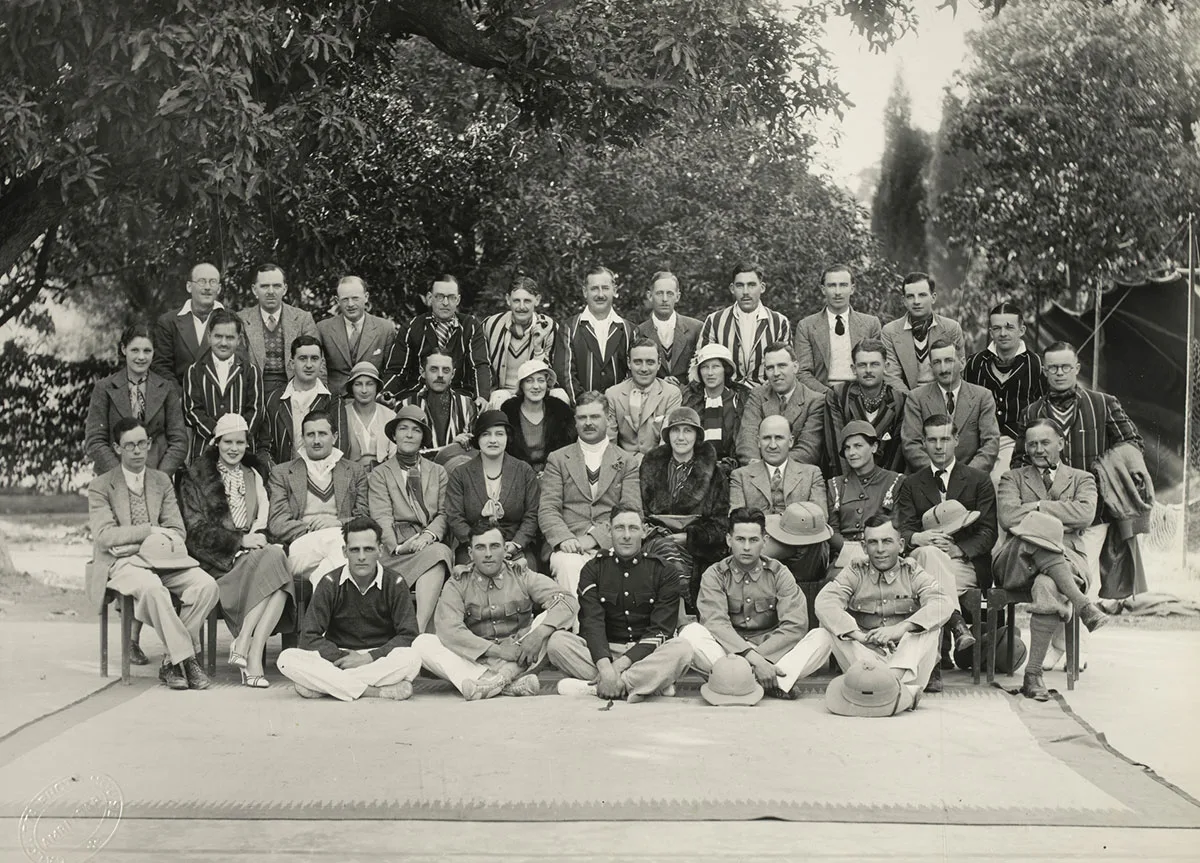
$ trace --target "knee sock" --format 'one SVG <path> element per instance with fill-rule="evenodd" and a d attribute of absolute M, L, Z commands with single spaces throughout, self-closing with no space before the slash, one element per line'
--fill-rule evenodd
<path fill-rule="evenodd" d="M 1054 633 L 1060 622 L 1056 615 L 1049 614 L 1033 613 L 1030 619 L 1031 641 L 1027 663 L 1025 667 L 1025 674 L 1041 674 L 1043 670 L 1043 662 Z"/>
<path fill-rule="evenodd" d="M 1063 555 L 1044 549 L 1038 549 L 1034 554 L 1034 561 L 1040 573 L 1052 579 L 1056 587 L 1070 602 L 1077 612 L 1090 603 L 1077 584 L 1073 571 Z"/>

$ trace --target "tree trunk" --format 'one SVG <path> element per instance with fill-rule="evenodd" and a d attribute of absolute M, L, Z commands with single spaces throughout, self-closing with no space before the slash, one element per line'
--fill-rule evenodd
<path fill-rule="evenodd" d="M 62 204 L 39 184 L 39 171 L 21 177 L 11 183 L 0 197 L 0 274 L 8 274 L 29 252 L 36 241 L 61 219 L 64 211 Z M 15 317 L 29 305 L 36 293 L 36 284 L 32 287 L 25 280 L 14 279 L 0 291 L 0 325 Z"/>

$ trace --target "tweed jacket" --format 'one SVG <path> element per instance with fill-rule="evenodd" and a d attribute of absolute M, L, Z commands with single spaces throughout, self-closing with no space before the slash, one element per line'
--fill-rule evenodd
<path fill-rule="evenodd" d="M 511 341 L 512 311 L 508 311 L 486 317 L 482 324 L 488 359 L 492 374 L 492 389 L 500 388 L 501 383 L 499 379 L 503 355 L 509 348 Z M 536 312 L 530 324 L 532 331 L 530 349 L 527 359 L 539 359 L 551 365 L 557 330 L 557 324 L 550 316 Z"/>
<path fill-rule="evenodd" d="M 669 411 L 681 406 L 682 396 L 678 387 L 656 378 L 646 390 L 643 398 L 640 423 L 635 427 L 630 405 L 630 395 L 634 387 L 633 380 L 628 378 L 604 392 L 609 402 L 608 425 L 608 438 L 627 452 L 645 454 L 661 444 L 661 432 Z"/>
<path fill-rule="evenodd" d="M 566 390 L 572 405 L 583 392 L 592 391 L 603 392 L 624 380 L 628 374 L 628 357 L 629 347 L 635 339 L 634 325 L 613 312 L 614 320 L 609 329 L 605 353 L 602 360 L 596 334 L 590 322 L 582 318 L 582 313 L 571 316 L 559 330 L 554 345 L 552 366 L 558 379 L 558 385 Z"/>
<path fill-rule="evenodd" d="M 188 433 L 183 414 L 181 392 L 174 382 L 150 371 L 145 381 L 145 407 L 143 419 L 151 444 L 147 459 L 147 467 L 172 475 L 184 464 L 188 450 Z M 95 383 L 92 391 L 85 426 L 85 450 L 94 463 L 96 474 L 100 475 L 119 466 L 120 460 L 111 446 L 111 429 L 120 418 L 133 416 L 127 370 L 122 370 Z"/>
<path fill-rule="evenodd" d="M 977 573 L 978 587 L 986 590 L 992 584 L 991 554 L 997 538 L 996 494 L 988 473 L 956 461 L 947 479 L 946 499 L 959 501 L 970 511 L 979 511 L 979 517 L 973 524 L 957 532 L 953 539 Z M 922 520 L 925 513 L 943 501 L 931 467 L 927 466 L 907 476 L 900 487 L 893 519 L 910 549 L 913 533 L 924 531 Z"/>
<path fill-rule="evenodd" d="M 115 547 L 140 543 L 150 535 L 152 526 L 164 527 L 173 532 L 180 541 L 186 540 L 186 529 L 176 498 L 175 489 L 169 475 L 147 467 L 143 490 L 149 517 L 149 523 L 136 525 L 132 523 L 129 492 L 122 470 L 119 466 L 93 479 L 88 489 L 89 523 L 93 539 L 93 555 L 86 568 L 85 592 L 97 611 L 101 608 L 110 571 L 117 558 L 110 552 Z"/>
<path fill-rule="evenodd" d="M 1093 522 L 1099 499 L 1098 487 L 1092 474 L 1060 462 L 1051 487 L 1047 492 L 1039 469 L 1032 465 L 1011 469 L 1000 480 L 997 492 L 997 512 L 999 526 L 1008 532 L 1029 512 L 1036 509 L 1054 516 L 1064 524 L 1064 544 L 1080 556 L 1084 554 L 1083 533 Z"/>
<path fill-rule="evenodd" d="M 392 321 L 369 313 L 364 315 L 362 329 L 356 351 L 349 345 L 344 316 L 336 314 L 317 323 L 317 333 L 323 345 L 328 376 L 327 385 L 331 392 L 340 396 L 343 392 L 351 370 L 358 361 L 370 361 L 382 372 L 384 364 L 390 354 L 395 338 L 396 328 Z M 383 389 L 391 391 L 390 383 L 382 373 L 385 380 Z"/>
<path fill-rule="evenodd" d="M 447 539 L 448 524 L 446 509 L 448 478 L 445 468 L 428 459 L 419 460 L 422 504 L 429 517 L 425 518 L 409 501 L 407 493 L 407 477 L 397 458 L 393 457 L 375 467 L 367 476 L 366 483 L 369 515 L 381 525 L 383 533 L 382 542 L 385 549 L 390 550 L 422 530 L 428 530 L 440 543 Z"/>
<path fill-rule="evenodd" d="M 282 336 L 286 376 L 291 379 L 294 373 L 294 365 L 291 354 L 291 345 L 293 340 L 302 335 L 318 337 L 317 326 L 311 313 L 285 303 L 281 306 L 277 326 L 282 328 Z M 238 316 L 243 321 L 247 354 L 251 362 L 260 369 L 264 369 L 266 356 L 265 337 L 265 326 L 260 308 L 257 304 L 238 311 Z M 322 381 L 327 379 L 327 371 L 323 366 L 321 374 Z"/>
<path fill-rule="evenodd" d="M 542 424 L 544 439 L 544 457 L 548 457 L 550 453 L 574 442 L 577 436 L 573 411 L 569 405 L 557 398 L 548 397 L 544 399 L 544 417 Z M 540 471 L 544 466 L 544 461 L 540 464 L 534 464 L 531 459 L 521 422 L 520 412 L 522 400 L 519 396 L 504 401 L 500 408 L 511 424 L 511 429 L 508 435 L 507 453 L 533 466 Z"/>
<path fill-rule="evenodd" d="M 612 507 L 621 502 L 642 509 L 642 503 L 636 458 L 612 445 L 606 447 L 601 459 L 597 492 L 593 498 L 588 480 L 585 458 L 578 442 L 550 454 L 542 477 L 538 519 L 540 529 L 551 551 L 566 540 L 591 535 L 602 549 L 612 546 L 609 523 Z"/>
<path fill-rule="evenodd" d="M 453 360 L 455 373 L 450 386 L 475 398 L 489 398 L 492 390 L 492 370 L 483 329 L 477 318 L 468 314 L 456 314 L 454 327 L 445 347 L 446 352 Z M 382 370 L 390 391 L 414 389 L 422 384 L 421 357 L 439 345 L 434 323 L 435 317 L 430 311 L 413 317 L 406 326 L 400 327 Z"/>
<path fill-rule="evenodd" d="M 830 342 L 828 320 L 824 306 L 821 310 L 800 320 L 795 329 L 794 345 L 799 365 L 798 379 L 808 388 L 819 393 L 827 393 L 830 389 L 829 378 Z M 880 338 L 882 325 L 878 317 L 851 309 L 846 316 L 850 345 L 854 345 L 865 338 Z"/>
<path fill-rule="evenodd" d="M 1000 432 L 994 398 L 989 389 L 963 381 L 958 392 L 953 418 L 958 430 L 958 442 L 955 453 L 956 459 L 980 470 L 990 472 L 995 463 L 999 449 Z M 930 464 L 922 444 L 923 434 L 922 424 L 926 417 L 946 413 L 946 401 L 938 383 L 934 382 L 919 387 L 909 392 L 905 402 L 902 436 L 904 455 L 910 471 L 915 471 Z"/>
<path fill-rule="evenodd" d="M 220 388 L 211 353 L 206 359 L 190 367 L 184 380 L 183 399 L 184 416 L 190 431 L 188 463 L 197 458 L 208 444 L 219 418 L 228 413 L 236 413 L 244 418 L 249 428 L 246 441 L 253 448 L 263 413 L 263 384 L 260 369 L 245 363 L 235 356 L 224 391 Z"/>
<path fill-rule="evenodd" d="M 502 462 L 499 500 L 504 514 L 497 524 L 506 541 L 516 542 L 523 549 L 529 547 L 537 536 L 538 507 L 540 492 L 536 473 L 530 465 L 510 455 L 505 455 Z M 458 466 L 449 476 L 445 505 L 445 512 L 451 532 L 460 543 L 467 544 L 472 526 L 484 520 L 482 510 L 489 499 L 481 454 Z"/>
<path fill-rule="evenodd" d="M 685 384 L 703 324 L 699 320 L 676 313 L 675 331 L 672 346 L 668 349 L 662 345 L 652 317 L 637 326 L 637 333 L 653 342 L 658 347 L 660 363 L 659 377 L 664 378 L 673 377 L 681 388 Z"/>
<path fill-rule="evenodd" d="M 908 391 L 918 387 L 919 367 L 911 329 L 906 327 L 909 316 L 905 315 L 884 325 L 880 336 L 885 348 L 885 382 L 898 390 Z M 939 339 L 946 339 L 955 345 L 960 356 L 965 356 L 965 343 L 960 324 L 943 316 L 935 314 L 929 333 L 929 343 Z"/>
<path fill-rule="evenodd" d="M 794 390 L 785 404 L 768 383 L 751 390 L 742 419 L 737 452 L 738 461 L 744 465 L 759 457 L 759 428 L 763 418 L 774 415 L 782 415 L 788 420 L 794 439 L 790 457 L 802 463 L 820 465 L 824 454 L 825 401 L 823 395 L 809 389 L 797 380 Z"/>
<path fill-rule="evenodd" d="M 173 381 L 182 386 L 189 367 L 193 364 L 207 358 L 210 353 L 207 338 L 198 342 L 192 318 L 190 299 L 179 310 L 165 312 L 156 321 L 153 333 L 154 354 L 150 370 L 164 379 Z M 246 359 L 245 347 L 239 346 L 238 353 L 241 358 Z M 214 308 L 224 308 L 220 302 L 215 302 Z"/>
<path fill-rule="evenodd" d="M 850 473 L 849 467 L 836 449 L 837 435 L 846 424 L 854 420 L 869 421 L 875 429 L 878 437 L 875 464 L 888 470 L 901 472 L 905 465 L 902 444 L 902 426 L 907 393 L 884 384 L 881 391 L 882 405 L 874 419 L 869 420 L 862 399 L 861 390 L 857 382 L 838 383 L 826 394 L 825 437 L 827 453 L 825 469 L 829 477 Z"/>
<path fill-rule="evenodd" d="M 711 443 L 701 440 L 696 443 L 690 475 L 677 495 L 672 494 L 670 478 L 670 464 L 673 458 L 671 446 L 663 444 L 645 454 L 639 468 L 643 512 L 649 521 L 655 515 L 698 515 L 682 532 L 687 535 L 687 546 L 698 558 L 722 557 L 728 525 L 730 485 L 728 476 L 719 464 L 716 449 Z"/>
<path fill-rule="evenodd" d="M 308 471 L 304 459 L 298 458 L 273 467 L 269 481 L 269 513 L 267 531 L 269 540 L 286 545 L 309 531 L 307 523 L 303 520 L 308 498 Z M 338 517 L 343 524 L 357 516 L 368 514 L 366 470 L 358 464 L 342 457 L 333 468 L 334 492 Z"/>
<path fill-rule="evenodd" d="M 729 306 L 708 315 L 704 321 L 696 349 L 710 343 L 719 343 L 730 349 L 733 357 L 738 379 L 751 388 L 763 383 L 763 363 L 765 348 L 771 343 L 791 341 L 791 329 L 789 320 L 781 313 L 762 307 L 768 314 L 758 322 L 753 346 L 748 350 L 748 359 L 743 357 L 740 330 L 734 312 L 737 306 Z"/>
<path fill-rule="evenodd" d="M 294 439 L 292 400 L 284 397 L 284 391 L 273 392 L 267 400 L 257 434 L 256 451 L 269 459 L 269 465 L 280 464 L 295 459 L 297 443 Z M 339 399 L 334 394 L 320 393 L 314 399 L 309 411 L 321 410 L 330 413 L 339 442 L 343 440 L 342 435 L 344 431 L 344 410 Z"/>
<path fill-rule="evenodd" d="M 470 433 L 476 417 L 477 407 L 471 396 L 453 389 L 449 390 L 450 400 L 449 420 L 444 434 L 440 434 L 429 412 L 428 405 L 428 389 L 424 385 L 416 390 L 400 394 L 395 406 L 396 410 L 405 405 L 415 405 L 424 411 L 431 426 L 432 446 L 421 451 L 426 452 L 438 450 L 454 442 L 455 438 L 464 433 Z"/>
<path fill-rule="evenodd" d="M 760 510 L 765 513 L 778 513 L 773 504 L 769 466 L 760 459 L 732 471 L 730 486 L 730 509 L 745 507 Z M 824 513 L 828 514 L 828 503 L 826 483 L 819 468 L 789 458 L 784 465 L 783 484 L 784 505 L 807 501 L 817 504 Z"/>

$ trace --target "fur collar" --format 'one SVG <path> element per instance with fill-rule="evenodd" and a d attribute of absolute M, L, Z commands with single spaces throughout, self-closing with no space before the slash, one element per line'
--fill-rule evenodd
<path fill-rule="evenodd" d="M 678 499 L 672 500 L 670 496 L 669 480 L 669 463 L 673 456 L 669 445 L 660 445 L 644 455 L 641 468 L 642 488 L 646 512 L 682 514 L 699 510 L 708 496 L 710 484 L 723 480 L 718 474 L 718 454 L 711 442 L 700 440 L 696 445 L 691 476 L 684 486 Z"/>

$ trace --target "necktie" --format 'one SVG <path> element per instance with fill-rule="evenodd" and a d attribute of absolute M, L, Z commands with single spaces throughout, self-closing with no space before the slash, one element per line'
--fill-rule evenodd
<path fill-rule="evenodd" d="M 946 392 L 946 406 L 947 414 L 953 417 L 955 410 L 955 402 L 953 392 Z"/>
<path fill-rule="evenodd" d="M 131 404 L 135 418 L 140 419 L 144 419 L 145 407 L 145 397 L 144 390 L 145 378 L 140 381 L 131 382 L 133 391 L 133 398 Z"/>
<path fill-rule="evenodd" d="M 267 328 L 270 332 L 274 333 L 277 323 L 277 317 L 273 314 L 268 315 L 267 322 Z"/>
<path fill-rule="evenodd" d="M 839 336 L 844 335 L 846 331 L 842 316 L 840 314 L 835 316 L 835 334 Z"/>
<path fill-rule="evenodd" d="M 940 469 L 935 473 L 938 489 L 943 496 L 947 493 L 947 488 L 945 478 L 947 471 L 944 469 Z"/>
<path fill-rule="evenodd" d="M 357 359 L 362 329 L 362 321 L 360 320 L 351 324 L 351 330 L 350 347 L 352 359 Z"/>
<path fill-rule="evenodd" d="M 777 512 L 782 512 L 785 507 L 783 489 L 782 470 L 777 467 L 773 469 L 770 482 L 772 497 L 772 503 L 773 509 Z"/>
<path fill-rule="evenodd" d="M 1049 492 L 1051 488 L 1053 480 L 1051 472 L 1048 468 L 1043 468 L 1041 472 L 1042 478 L 1046 491 Z"/>
<path fill-rule="evenodd" d="M 453 329 L 451 322 L 438 319 L 434 319 L 433 324 L 438 345 L 439 350 L 445 350 Z"/>

